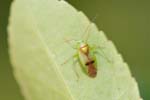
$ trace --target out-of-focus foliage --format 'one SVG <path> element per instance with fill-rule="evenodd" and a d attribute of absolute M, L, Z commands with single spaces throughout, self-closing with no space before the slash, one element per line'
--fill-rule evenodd
<path fill-rule="evenodd" d="M 148 78 L 149 74 L 150 67 L 149 69 L 150 64 L 149 62 L 150 56 L 150 52 L 149 54 L 150 47 L 148 44 L 150 41 L 150 32 L 149 28 L 150 24 L 150 12 L 149 14 L 150 5 L 149 7 L 150 1 L 146 0 L 129 0 L 123 1 L 117 0 L 113 1 L 99 0 L 93 0 L 89 1 L 85 0 L 66 0 L 68 1 L 76 8 L 86 13 L 88 17 L 93 18 L 98 12 L 99 16 L 95 22 L 96 22 L 100 29 L 104 30 L 107 35 L 117 46 L 117 47 L 125 59 L 129 64 L 133 75 L 135 76 L 137 81 L 138 81 L 140 87 L 140 91 L 144 100 L 149 100 L 150 98 L 150 89 L 149 83 L 150 85 L 149 76 Z M 1 0 L 0 7 L 0 99 L 5 100 L 23 100 L 17 85 L 13 77 L 12 71 L 8 56 L 8 53 L 7 48 L 8 50 L 7 41 L 7 35 L 6 28 L 8 20 L 9 10 L 11 0 Z"/>

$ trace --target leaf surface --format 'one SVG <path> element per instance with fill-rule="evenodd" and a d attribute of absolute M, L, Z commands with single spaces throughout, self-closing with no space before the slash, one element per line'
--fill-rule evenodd
<path fill-rule="evenodd" d="M 8 29 L 9 33 L 9 42 L 11 62 L 12 62 L 15 76 L 20 86 L 22 92 L 26 100 L 141 100 L 136 82 L 129 71 L 128 66 L 122 59 L 121 55 L 117 51 L 114 46 L 112 42 L 107 40 L 107 39 L 103 32 L 98 30 L 96 26 L 92 24 L 89 30 L 90 36 L 88 42 L 91 45 L 97 45 L 103 47 L 103 51 L 101 54 L 105 53 L 105 56 L 111 60 L 109 63 L 104 56 L 100 55 L 96 55 L 98 66 L 98 73 L 97 77 L 93 79 L 88 77 L 81 69 L 80 64 L 74 65 L 73 63 L 73 59 L 70 59 L 65 65 L 61 65 L 64 61 L 73 55 L 77 50 L 71 48 L 71 46 L 64 42 L 65 37 L 66 38 L 78 40 L 83 40 L 82 36 L 86 28 L 89 23 L 88 19 L 82 12 L 78 11 L 69 4 L 64 1 L 52 0 L 15 0 L 12 5 L 11 12 L 10 21 Z M 79 74 L 79 79 L 77 82 L 77 77 L 73 69 L 75 68 Z"/>

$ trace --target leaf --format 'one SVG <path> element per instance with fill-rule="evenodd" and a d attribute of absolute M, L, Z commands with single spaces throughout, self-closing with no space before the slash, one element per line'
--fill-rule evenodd
<path fill-rule="evenodd" d="M 132 77 L 127 64 L 123 61 L 121 56 L 117 52 L 112 42 L 107 40 L 103 32 L 98 30 L 94 24 L 92 24 L 89 30 L 90 36 L 88 41 L 90 45 L 91 44 L 102 46 L 106 57 L 107 57 L 113 62 L 108 62 L 104 57 L 100 55 L 96 55 L 97 59 L 98 67 L 98 73 L 97 77 L 93 79 L 84 74 L 81 69 L 78 63 L 76 67 L 80 77 L 77 82 L 77 77 L 73 69 L 75 68 L 72 58 L 65 65 L 61 65 L 65 60 L 73 55 L 77 51 L 73 49 L 68 44 L 64 42 L 64 38 L 68 38 L 72 39 L 83 40 L 82 36 L 89 22 L 87 18 L 83 13 L 76 10 L 69 4 L 64 1 L 52 0 L 15 0 L 12 5 L 11 12 L 9 27 L 9 43 L 11 62 L 12 62 L 15 76 L 19 84 L 23 94 L 27 100 L 140 100 L 137 84 L 133 77 Z"/>

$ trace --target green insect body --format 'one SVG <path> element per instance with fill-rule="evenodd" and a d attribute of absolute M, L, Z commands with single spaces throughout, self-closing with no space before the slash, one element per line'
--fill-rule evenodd
<path fill-rule="evenodd" d="M 97 66 L 96 59 L 95 55 L 93 51 L 87 43 L 83 42 L 79 43 L 79 46 L 77 50 L 77 58 L 78 56 L 77 60 L 78 59 L 81 66 L 81 67 L 85 73 L 86 74 L 90 77 L 92 78 L 96 77 L 97 73 Z"/>
<path fill-rule="evenodd" d="M 100 54 L 100 52 L 99 52 L 100 50 L 103 55 L 101 56 L 105 57 L 105 58 L 108 62 L 112 62 L 106 57 L 108 56 L 105 56 L 105 54 L 102 49 L 103 48 L 98 46 L 92 45 L 90 45 L 86 42 L 88 41 L 84 41 L 82 40 L 80 41 L 75 41 L 76 43 L 73 48 L 77 50 L 78 51 L 74 54 L 73 58 L 76 58 L 81 67 L 85 74 L 92 78 L 95 78 L 97 75 L 97 71 L 98 71 L 97 67 L 97 63 L 96 54 Z M 69 59 L 65 61 L 65 63 L 69 60 L 71 59 L 69 57 Z M 79 76 L 77 72 L 76 71 L 76 75 Z"/>

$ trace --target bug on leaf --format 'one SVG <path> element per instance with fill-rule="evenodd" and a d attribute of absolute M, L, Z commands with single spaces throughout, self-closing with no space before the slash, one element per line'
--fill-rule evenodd
<path fill-rule="evenodd" d="M 97 71 L 98 71 L 97 67 L 97 63 L 96 52 L 99 50 L 103 51 L 101 50 L 103 49 L 98 46 L 92 45 L 91 45 L 87 42 L 89 35 L 89 31 L 88 33 L 89 28 L 92 23 L 88 23 L 90 24 L 88 25 L 83 36 L 86 37 L 82 40 L 77 40 L 79 41 L 73 40 L 66 40 L 66 42 L 70 44 L 70 41 L 74 41 L 76 42 L 76 46 L 74 47 L 73 48 L 77 50 L 75 54 L 74 53 L 73 58 L 77 59 L 78 62 L 83 70 L 85 74 L 92 78 L 95 78 L 97 75 Z M 70 58 L 63 63 L 65 64 L 69 60 L 72 58 Z M 76 71 L 76 74 L 79 78 L 79 76 Z M 107 58 L 106 59 L 109 61 Z M 106 57 L 105 55 L 104 57 Z M 104 52 L 103 53 L 104 55 Z"/>
<path fill-rule="evenodd" d="M 88 76 L 93 78 L 96 77 L 97 73 L 97 65 L 96 60 L 97 60 L 95 55 L 93 51 L 92 52 L 91 48 L 88 43 L 87 43 L 83 41 L 80 42 L 82 43 L 79 43 L 78 51 L 77 52 L 78 54 L 76 56 L 79 61 L 81 66 L 84 71 Z"/>

